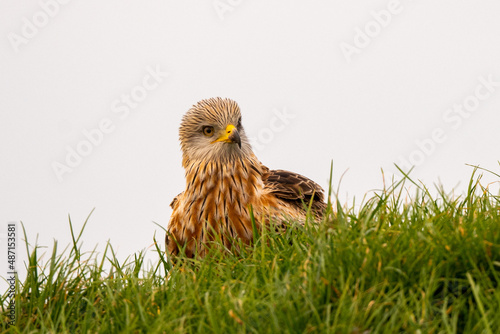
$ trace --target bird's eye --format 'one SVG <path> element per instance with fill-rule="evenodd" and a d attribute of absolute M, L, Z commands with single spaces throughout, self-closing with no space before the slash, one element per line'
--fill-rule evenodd
<path fill-rule="evenodd" d="M 214 132 L 214 128 L 211 126 L 206 126 L 204 127 L 203 128 L 203 133 L 204 135 L 209 137 L 213 136 Z"/>

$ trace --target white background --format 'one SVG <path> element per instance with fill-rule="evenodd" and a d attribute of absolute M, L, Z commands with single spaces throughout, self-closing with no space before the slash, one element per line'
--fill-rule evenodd
<path fill-rule="evenodd" d="M 218 96 L 232 98 L 240 104 L 247 134 L 258 140 L 257 156 L 267 167 L 291 170 L 310 177 L 327 189 L 331 160 L 334 164 L 333 186 L 337 188 L 342 173 L 348 170 L 342 181 L 339 196 L 342 203 L 359 203 L 365 193 L 382 187 L 382 168 L 388 179 L 396 171 L 394 164 L 411 157 L 419 163 L 411 175 L 431 187 L 440 181 L 447 190 L 460 194 L 466 186 L 473 169 L 464 164 L 480 165 L 499 173 L 500 86 L 466 117 L 459 117 L 460 124 L 444 121 L 447 110 L 473 96 L 482 76 L 500 82 L 500 3 L 496 0 L 470 1 L 401 0 L 398 5 L 393 1 L 233 1 L 121 1 L 74 0 L 69 2 L 0 0 L 0 222 L 23 221 L 31 243 L 50 247 L 55 239 L 61 247 L 70 243 L 68 214 L 78 230 L 91 210 L 95 208 L 83 236 L 85 250 L 110 240 L 121 259 L 152 246 L 154 233 L 163 246 L 164 232 L 152 222 L 168 226 L 171 199 L 185 188 L 177 130 L 182 116 L 199 99 Z M 81 131 L 97 129 L 102 119 L 110 119 L 114 127 L 81 163 L 59 179 L 53 169 L 54 162 L 65 164 L 68 147 L 75 149 L 85 138 Z M 141 84 L 150 67 L 170 74 L 123 120 L 111 106 Z M 341 47 L 354 46 L 358 37 L 358 52 L 347 58 Z M 441 143 L 428 143 L 434 130 L 441 129 Z M 283 122 L 276 118 L 277 111 L 295 116 Z M 372 36 L 360 43 L 359 31 L 367 29 Z M 398 9 L 389 17 L 381 15 L 389 7 Z M 498 180 L 486 174 L 484 184 Z M 425 155 L 417 144 L 427 143 Z M 18 254 L 25 259 L 24 244 Z M 3 275 L 4 255 L 0 255 Z M 35 30 L 25 27 L 36 23 Z"/>

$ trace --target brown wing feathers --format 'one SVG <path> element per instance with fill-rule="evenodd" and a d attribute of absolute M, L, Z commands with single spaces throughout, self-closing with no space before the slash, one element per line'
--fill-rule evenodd
<path fill-rule="evenodd" d="M 326 206 L 324 202 L 324 191 L 317 183 L 299 174 L 283 170 L 270 170 L 267 175 L 267 179 L 264 180 L 265 185 L 269 188 L 274 195 L 279 198 L 299 207 L 301 210 L 305 204 L 309 206 L 312 200 L 312 211 L 318 216 L 322 216 Z"/>

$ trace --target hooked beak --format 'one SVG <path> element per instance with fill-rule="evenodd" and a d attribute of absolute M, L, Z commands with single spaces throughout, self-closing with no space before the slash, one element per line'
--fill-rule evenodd
<path fill-rule="evenodd" d="M 241 150 L 241 139 L 239 133 L 237 129 L 234 125 L 230 124 L 229 124 L 221 135 L 214 141 L 211 143 L 219 142 L 234 143 L 238 144 L 238 145 Z"/>

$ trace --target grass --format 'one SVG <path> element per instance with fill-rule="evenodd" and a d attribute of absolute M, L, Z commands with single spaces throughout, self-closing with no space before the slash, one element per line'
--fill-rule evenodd
<path fill-rule="evenodd" d="M 80 247 L 83 228 L 77 236 L 71 228 L 73 244 L 61 253 L 55 243 L 51 259 L 43 264 L 39 262 L 39 247 L 26 247 L 30 255 L 26 280 L 19 284 L 17 297 L 17 320 L 15 326 L 8 327 L 7 309 L 4 305 L 0 315 L 2 332 L 13 333 L 50 332 L 57 333 L 120 332 L 181 333 L 398 333 L 500 333 L 500 199 L 481 186 L 479 176 L 472 174 L 467 195 L 454 199 L 441 190 L 434 199 L 422 184 L 413 196 L 408 195 L 404 187 L 413 181 L 408 178 L 379 192 L 357 209 L 337 206 L 320 225 L 307 224 L 303 227 L 295 223 L 284 234 L 263 230 L 256 237 L 252 247 L 243 247 L 237 256 L 214 246 L 205 259 L 179 258 L 174 267 L 161 250 L 162 242 L 157 247 L 158 264 L 149 267 L 144 264 L 144 253 L 135 254 L 123 263 L 119 263 L 110 244 L 103 253 L 82 253 Z M 3 295 L 0 304 L 5 305 L 7 295 Z"/>

